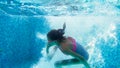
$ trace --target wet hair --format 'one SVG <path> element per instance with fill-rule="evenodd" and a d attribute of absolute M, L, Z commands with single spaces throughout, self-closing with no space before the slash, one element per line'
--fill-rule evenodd
<path fill-rule="evenodd" d="M 66 38 L 63 36 L 65 32 L 64 31 L 63 29 L 57 29 L 59 30 L 54 29 L 52 30 L 49 32 L 48 31 L 47 38 L 52 41 L 53 41 L 57 40 L 55 41 L 61 42 Z"/>

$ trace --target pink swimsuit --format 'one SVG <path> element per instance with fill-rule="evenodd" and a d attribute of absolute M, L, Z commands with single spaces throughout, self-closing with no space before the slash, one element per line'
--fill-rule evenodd
<path fill-rule="evenodd" d="M 73 49 L 72 49 L 75 53 L 76 49 L 76 43 L 75 39 L 71 38 L 73 37 L 68 37 L 68 39 L 72 41 L 73 45 Z"/>
<path fill-rule="evenodd" d="M 88 52 L 84 49 L 84 47 L 75 41 L 76 40 L 71 37 L 68 37 L 68 39 L 72 41 L 73 45 L 72 51 L 73 51 L 79 54 L 85 58 L 87 61 L 89 57 L 89 56 Z"/>

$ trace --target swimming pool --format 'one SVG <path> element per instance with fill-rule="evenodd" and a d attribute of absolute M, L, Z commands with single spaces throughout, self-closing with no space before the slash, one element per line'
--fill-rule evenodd
<path fill-rule="evenodd" d="M 77 0 L 57 0 L 59 1 L 53 0 L 46 0 L 42 1 L 42 0 L 38 1 L 38 0 L 35 1 L 31 0 L 30 2 L 21 0 L 19 4 L 14 3 L 8 4 L 4 3 L 7 2 L 4 0 L 4 2 L 1 0 L 0 3 L 0 68 L 54 68 L 54 63 L 55 61 L 65 59 L 72 58 L 71 56 L 65 55 L 58 49 L 53 58 L 50 62 L 46 61 L 46 57 L 45 48 L 47 42 L 46 35 L 49 30 L 62 28 L 63 22 L 64 24 L 65 21 L 66 25 L 65 35 L 74 37 L 77 41 L 78 42 L 85 47 L 90 47 L 86 50 L 89 52 L 90 57 L 88 61 L 91 67 L 92 68 L 120 68 L 120 1 L 118 0 L 96 0 L 98 1 L 90 0 L 83 0 L 85 1 Z M 84 68 L 84 66 L 80 64 L 76 65 L 65 66 L 62 68 Z"/>

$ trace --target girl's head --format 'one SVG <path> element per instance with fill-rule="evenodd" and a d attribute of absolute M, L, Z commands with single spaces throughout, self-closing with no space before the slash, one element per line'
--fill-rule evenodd
<path fill-rule="evenodd" d="M 56 29 L 54 29 L 49 32 L 48 31 L 47 38 L 49 42 L 54 41 L 62 42 L 65 38 L 64 36 L 63 36 L 65 32 L 66 24 L 64 22 L 63 27 L 63 29 L 54 30 Z"/>
<path fill-rule="evenodd" d="M 54 29 L 50 31 L 50 33 L 49 31 L 47 35 L 48 41 L 56 41 L 63 42 L 61 41 L 65 39 L 63 35 L 64 35 L 64 31 L 65 30 L 61 29 L 56 30 Z"/>

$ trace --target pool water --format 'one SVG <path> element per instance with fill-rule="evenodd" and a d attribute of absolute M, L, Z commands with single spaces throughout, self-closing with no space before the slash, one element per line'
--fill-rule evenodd
<path fill-rule="evenodd" d="M 70 59 L 68 58 L 73 58 L 72 56 L 63 54 L 58 48 L 57 50 L 51 61 L 47 61 L 45 49 L 47 41 L 46 34 L 52 29 L 57 29 L 62 28 L 64 23 L 66 23 L 65 36 L 70 36 L 76 39 L 76 41 L 82 45 L 87 50 L 89 54 L 89 58 L 88 63 L 90 64 L 91 68 L 120 68 L 120 1 L 118 0 L 43 0 L 17 0 L 17 3 L 13 1 L 10 2 L 12 3 L 7 3 L 7 0 L 1 0 L 0 3 L 0 68 L 54 68 L 54 63 L 59 60 Z M 79 64 L 75 65 L 63 66 L 63 68 L 85 68 L 82 64 Z M 52 49 L 51 47 L 51 52 L 53 52 Z"/>

